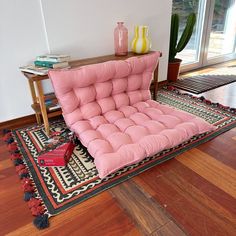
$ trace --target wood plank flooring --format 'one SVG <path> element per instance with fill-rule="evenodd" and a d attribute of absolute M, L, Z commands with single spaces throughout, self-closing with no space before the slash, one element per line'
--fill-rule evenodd
<path fill-rule="evenodd" d="M 91 236 L 95 235 L 128 236 L 144 235 L 159 236 L 173 236 L 192 235 L 197 236 L 228 235 L 232 236 L 236 235 L 236 127 L 212 140 L 182 154 L 176 158 L 155 167 L 88 200 L 50 219 L 50 228 L 41 231 L 37 230 L 32 224 L 33 217 L 23 200 L 23 194 L 19 180 L 15 173 L 14 167 L 9 159 L 9 154 L 5 145 L 1 140 L 0 143 L 0 235 L 72 235 Z M 234 96 L 236 96 L 236 89 L 234 88 Z"/>
<path fill-rule="evenodd" d="M 209 91 L 199 94 L 198 95 L 194 94 L 193 95 L 198 97 L 203 96 L 207 99 L 211 100 L 213 102 L 218 102 L 231 107 L 236 107 L 236 82 L 229 84 Z M 195 70 L 191 72 L 187 72 L 181 75 L 182 78 L 185 78 L 193 76 L 197 76 L 203 74 L 215 74 L 222 73 L 221 70 L 225 70 L 225 68 L 229 67 L 229 71 L 228 73 L 236 75 L 235 71 L 230 70 L 230 68 L 234 68 L 236 65 L 236 60 L 231 61 L 220 64 L 212 65 L 208 67 L 201 69 Z M 186 91 L 182 90 L 182 92 L 186 93 Z"/>
<path fill-rule="evenodd" d="M 208 91 L 231 83 L 236 82 L 236 74 L 234 75 L 200 75 L 188 77 L 182 80 L 178 80 L 175 82 L 171 82 L 170 85 L 184 90 L 195 94 L 199 94 Z"/>

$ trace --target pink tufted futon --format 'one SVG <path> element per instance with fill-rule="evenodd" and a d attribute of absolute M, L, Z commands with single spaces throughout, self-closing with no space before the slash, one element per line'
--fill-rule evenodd
<path fill-rule="evenodd" d="M 110 61 L 104 63 L 89 65 L 74 69 L 64 70 L 51 70 L 49 73 L 55 92 L 63 111 L 63 115 L 66 123 L 69 128 L 76 133 L 83 145 L 88 148 L 89 153 L 93 156 L 100 178 L 103 178 L 109 174 L 127 165 L 139 162 L 146 157 L 157 153 L 164 149 L 168 149 L 177 145 L 197 134 L 203 133 L 214 129 L 214 127 L 201 119 L 185 112 L 180 111 L 152 100 L 149 89 L 154 70 L 158 62 L 159 52 L 154 52 L 149 54 L 137 57 L 133 57 L 126 60 Z"/>

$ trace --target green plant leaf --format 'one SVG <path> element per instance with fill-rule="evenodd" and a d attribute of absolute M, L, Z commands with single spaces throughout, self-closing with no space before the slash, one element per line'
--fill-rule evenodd
<path fill-rule="evenodd" d="M 177 46 L 176 51 L 179 52 L 183 50 L 189 41 L 192 35 L 195 23 L 196 23 L 196 14 L 194 13 L 192 13 L 188 16 L 186 26 L 182 34 Z"/>
<path fill-rule="evenodd" d="M 178 14 L 172 14 L 171 21 L 170 39 L 169 50 L 169 61 L 173 61 L 173 60 L 175 57 L 177 52 L 176 49 L 177 41 L 178 37 L 179 23 L 179 18 Z"/>

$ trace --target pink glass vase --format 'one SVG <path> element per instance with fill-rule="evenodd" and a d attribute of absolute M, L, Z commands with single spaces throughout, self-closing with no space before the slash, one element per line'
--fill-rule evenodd
<path fill-rule="evenodd" d="M 114 41 L 115 55 L 119 56 L 123 56 L 128 54 L 128 31 L 126 27 L 124 26 L 124 22 L 117 22 L 117 26 L 114 30 Z"/>

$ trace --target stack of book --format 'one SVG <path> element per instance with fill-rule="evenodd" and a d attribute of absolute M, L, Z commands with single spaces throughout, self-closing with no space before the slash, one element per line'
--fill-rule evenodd
<path fill-rule="evenodd" d="M 47 74 L 49 69 L 54 68 L 69 68 L 69 64 L 70 56 L 66 55 L 52 54 L 47 54 L 45 55 L 37 56 L 35 62 L 34 60 L 34 65 L 29 65 L 20 67 L 20 69 L 21 71 L 35 74 L 40 75 L 45 75 Z"/>
<path fill-rule="evenodd" d="M 48 93 L 44 95 L 44 99 L 46 107 L 46 108 L 48 111 L 52 111 L 56 110 L 60 108 L 60 104 L 59 106 L 58 101 L 54 93 Z"/>
<path fill-rule="evenodd" d="M 49 68 L 64 68 L 69 66 L 69 64 L 70 56 L 66 55 L 55 55 L 50 54 L 46 55 L 38 56 L 34 62 L 35 66 L 37 66 Z"/>

